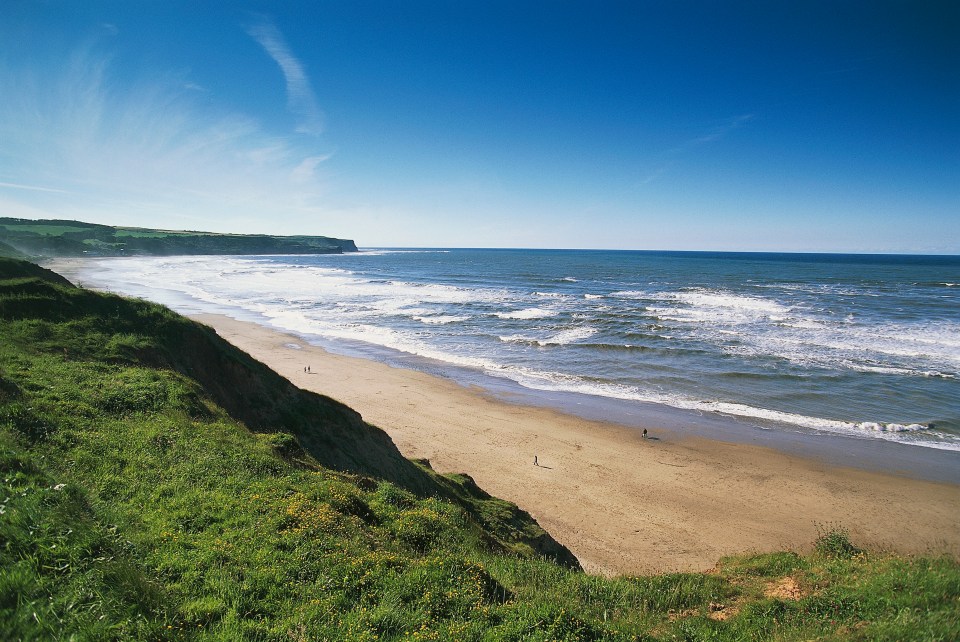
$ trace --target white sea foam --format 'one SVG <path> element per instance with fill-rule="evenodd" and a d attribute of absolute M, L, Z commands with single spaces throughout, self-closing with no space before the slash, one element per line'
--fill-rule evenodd
<path fill-rule="evenodd" d="M 953 379 L 957 379 L 958 375 L 953 373 L 949 373 L 936 371 L 925 371 L 920 374 L 925 377 L 934 378 Z"/>
<path fill-rule="evenodd" d="M 877 432 L 914 432 L 923 430 L 927 430 L 927 426 L 919 424 L 908 424 L 890 423 L 884 424 L 876 422 L 861 422 L 855 426 L 862 430 Z"/>
<path fill-rule="evenodd" d="M 467 303 L 481 301 L 495 302 L 502 300 L 503 294 L 499 291 L 487 289 L 470 289 L 442 284 L 422 284 L 403 281 L 379 281 L 355 279 L 348 282 L 337 284 L 342 296 L 377 299 L 384 302 L 397 301 L 444 304 Z"/>
<path fill-rule="evenodd" d="M 601 326 L 605 333 L 659 331 L 651 348 L 689 350 L 697 355 L 731 355 L 736 363 L 757 363 L 773 369 L 787 363 L 794 372 L 860 372 L 894 378 L 916 376 L 930 379 L 935 391 L 954 384 L 960 372 L 960 321 L 941 317 L 923 322 L 902 311 L 887 319 L 821 302 L 818 295 L 855 297 L 856 287 L 847 292 L 823 290 L 818 284 L 798 286 L 778 300 L 776 287 L 764 289 L 765 296 L 719 288 L 669 288 L 664 291 L 628 287 L 606 295 L 600 286 L 582 297 L 559 293 L 534 291 L 525 284 L 514 287 L 464 287 L 459 283 L 422 283 L 402 272 L 375 274 L 353 259 L 330 258 L 325 265 L 285 265 L 274 259 L 242 257 L 163 257 L 102 261 L 90 275 L 124 292 L 179 306 L 190 300 L 203 310 L 225 312 L 243 318 L 268 319 L 272 326 L 299 334 L 364 342 L 505 377 L 532 388 L 575 392 L 646 402 L 844 434 L 919 443 L 936 448 L 960 449 L 952 436 L 938 441 L 922 423 L 826 419 L 759 408 L 749 404 L 700 400 L 687 393 L 641 389 L 642 368 L 632 380 L 602 382 L 567 373 L 545 371 L 566 368 L 543 360 L 561 358 L 570 351 L 537 348 L 573 344 L 594 335 Z M 556 322 L 538 323 L 562 312 L 582 325 L 558 330 Z M 491 345 L 465 334 L 459 324 L 470 319 Z M 599 359 L 627 358 L 609 352 Z M 543 305 L 530 307 L 531 293 Z M 602 305 L 591 299 L 606 298 Z"/>
<path fill-rule="evenodd" d="M 492 373 L 502 376 L 508 375 L 520 384 L 533 389 L 577 393 L 670 406 L 681 409 L 735 416 L 747 419 L 766 421 L 849 436 L 874 437 L 900 442 L 904 441 L 901 435 L 928 432 L 928 426 L 916 423 L 909 424 L 847 421 L 808 416 L 768 409 L 758 408 L 744 404 L 728 402 L 699 400 L 679 394 L 645 391 L 635 387 L 584 381 L 576 377 L 555 373 L 540 372 L 530 369 L 513 368 Z M 905 442 L 945 450 L 960 451 L 960 443 L 954 439 L 946 438 L 939 440 L 926 439 L 921 442 L 911 441 Z"/>
<path fill-rule="evenodd" d="M 659 321 L 683 330 L 693 339 L 716 345 L 729 354 L 761 358 L 781 358 L 802 366 L 840 368 L 864 372 L 926 376 L 930 371 L 950 373 L 960 369 L 960 323 L 861 323 L 851 314 L 837 320 L 826 313 L 786 304 L 770 299 L 727 292 L 698 289 L 691 291 L 675 291 L 656 295 L 644 294 L 643 298 L 655 298 L 660 302 L 646 306 L 645 310 Z M 725 343 L 724 337 L 738 337 L 738 344 Z M 623 291 L 621 295 L 639 295 L 632 291 Z"/>
<path fill-rule="evenodd" d="M 597 331 L 596 329 L 588 326 L 572 328 L 560 332 L 550 338 L 540 342 L 541 345 L 566 345 L 593 336 Z"/>
<path fill-rule="evenodd" d="M 350 327 L 335 327 L 324 329 L 318 334 L 328 338 L 356 341 L 377 345 L 401 352 L 457 366 L 488 372 L 500 372 L 504 367 L 495 362 L 479 356 L 469 356 L 465 353 L 441 349 L 409 333 L 386 329 L 376 326 L 358 324 Z"/>
<path fill-rule="evenodd" d="M 541 341 L 537 338 L 522 334 L 513 334 L 511 335 L 502 335 L 498 337 L 498 340 L 505 343 L 532 344 Z"/>
<path fill-rule="evenodd" d="M 571 344 L 594 335 L 598 331 L 592 327 L 583 326 L 585 327 L 570 328 L 559 332 L 547 338 L 541 338 L 524 334 L 515 334 L 498 336 L 498 340 L 504 343 L 510 343 L 532 345 L 543 347 L 550 346 L 561 346 Z"/>
<path fill-rule="evenodd" d="M 559 311 L 537 307 L 528 308 L 506 312 L 496 312 L 494 315 L 502 319 L 512 319 L 521 320 L 549 318 L 557 315 Z"/>
<path fill-rule="evenodd" d="M 792 318 L 791 308 L 769 299 L 745 296 L 723 291 L 696 290 L 664 293 L 659 297 L 662 301 L 674 304 L 666 308 L 657 308 L 670 316 L 671 320 L 698 323 L 720 323 L 734 325 L 754 322 L 761 319 L 784 321 Z"/>
<path fill-rule="evenodd" d="M 960 323 L 861 325 L 846 315 L 842 325 L 770 299 L 702 288 L 657 294 L 636 290 L 614 292 L 619 298 L 658 299 L 662 305 L 649 305 L 644 310 L 674 329 L 667 337 L 686 327 L 692 338 L 734 337 L 737 343 L 720 342 L 723 351 L 748 357 L 775 356 L 803 366 L 839 368 L 882 374 L 953 378 L 960 369 Z M 261 258 L 160 257 L 105 261 L 100 266 L 134 293 L 174 303 L 180 293 L 220 309 L 240 308 L 263 314 L 278 303 L 290 308 L 332 305 L 348 309 L 357 320 L 370 315 L 402 315 L 424 323 L 444 324 L 459 321 L 465 315 L 433 310 L 429 306 L 487 303 L 504 304 L 519 297 L 501 289 L 464 288 L 446 284 L 419 284 L 398 279 L 374 281 L 338 267 L 297 265 L 286 267 Z M 498 318 L 518 321 L 548 318 L 558 315 L 556 308 L 528 307 L 494 313 Z M 537 292 L 550 298 L 560 294 Z"/>
<path fill-rule="evenodd" d="M 616 297 L 630 299 L 647 299 L 652 298 L 651 293 L 643 291 L 631 290 L 623 290 L 621 291 L 615 291 L 610 293 L 610 297 Z"/>

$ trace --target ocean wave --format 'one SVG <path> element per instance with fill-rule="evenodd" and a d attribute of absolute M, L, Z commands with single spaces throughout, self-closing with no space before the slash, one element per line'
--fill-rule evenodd
<path fill-rule="evenodd" d="M 464 353 L 445 350 L 437 347 L 409 332 L 376 325 L 359 323 L 346 325 L 339 325 L 325 322 L 321 320 L 290 315 L 272 317 L 270 326 L 304 336 L 364 343 L 448 364 L 486 372 L 495 372 L 503 369 L 500 364 L 480 356 L 468 356 Z"/>
<path fill-rule="evenodd" d="M 582 327 L 573 328 L 562 331 L 541 343 L 541 345 L 566 345 L 592 336 L 597 333 L 597 329 L 587 326 Z"/>
<path fill-rule="evenodd" d="M 864 438 L 877 438 L 931 448 L 960 451 L 960 438 L 942 433 L 937 433 L 937 439 L 906 439 L 911 435 L 932 432 L 928 426 L 918 423 L 890 423 L 867 421 L 847 421 L 815 417 L 781 411 L 754 407 L 746 404 L 730 402 L 701 400 L 674 393 L 660 393 L 623 385 L 588 381 L 572 376 L 525 369 L 515 369 L 511 378 L 525 387 L 547 391 L 568 392 L 669 406 L 674 408 L 739 417 L 744 419 L 766 421 L 824 432 Z M 506 371 L 502 369 L 492 374 L 504 375 Z"/>
<path fill-rule="evenodd" d="M 471 316 L 441 315 L 434 315 L 432 316 L 414 316 L 413 319 L 426 324 L 438 324 L 443 325 L 453 323 L 458 323 L 469 320 Z"/>
<path fill-rule="evenodd" d="M 611 292 L 609 296 L 614 297 L 630 299 L 638 299 L 642 300 L 655 298 L 655 295 L 647 291 L 633 290 L 621 290 L 617 291 Z"/>
<path fill-rule="evenodd" d="M 659 314 L 667 314 L 672 321 L 700 323 L 720 323 L 728 325 L 740 325 L 761 320 L 775 320 L 779 322 L 793 321 L 797 315 L 791 314 L 793 308 L 770 299 L 742 295 L 722 290 L 694 290 L 690 291 L 666 292 L 657 298 L 670 306 L 651 306 Z"/>
<path fill-rule="evenodd" d="M 709 400 L 700 400 L 677 393 L 664 393 L 611 382 L 592 380 L 566 373 L 540 371 L 526 366 L 507 365 L 478 357 L 468 357 L 435 349 L 422 343 L 394 333 L 383 334 L 377 329 L 372 329 L 373 337 L 365 330 L 357 332 L 332 331 L 331 335 L 375 343 L 405 352 L 446 362 L 455 365 L 478 369 L 492 376 L 506 378 L 531 389 L 574 393 L 664 405 L 686 410 L 734 416 L 749 420 L 766 421 L 824 432 L 867 438 L 878 438 L 932 448 L 960 451 L 960 439 L 938 432 L 939 439 L 907 439 L 910 435 L 931 433 L 930 427 L 920 423 L 910 423 L 836 420 L 756 407 L 741 403 Z M 547 341 L 526 335 L 499 336 L 502 342 L 544 345 Z"/>
<path fill-rule="evenodd" d="M 883 366 L 874 366 L 867 364 L 853 363 L 846 366 L 851 370 L 868 373 L 886 374 L 902 376 L 934 378 L 947 379 L 958 379 L 957 373 L 944 372 L 935 370 L 925 370 L 918 368 Z"/>
<path fill-rule="evenodd" d="M 923 287 L 935 287 L 939 288 L 941 287 L 946 288 L 957 287 L 960 283 L 935 280 L 936 281 L 918 281 L 913 283 L 914 286 Z"/>
<path fill-rule="evenodd" d="M 960 368 L 960 323 L 869 323 L 853 320 L 820 318 L 764 298 L 701 288 L 652 294 L 641 290 L 619 290 L 620 297 L 655 297 L 660 303 L 643 309 L 591 309 L 590 322 L 623 334 L 625 345 L 633 342 L 616 324 L 642 322 L 644 312 L 665 328 L 656 339 L 664 341 L 692 341 L 702 346 L 712 345 L 722 353 L 753 359 L 784 359 L 800 367 L 832 368 L 879 374 L 955 379 Z M 295 308 L 330 305 L 347 312 L 353 320 L 372 322 L 375 315 L 410 317 L 422 323 L 452 323 L 465 314 L 441 310 L 443 306 L 498 305 L 521 301 L 522 294 L 503 289 L 469 288 L 442 283 L 420 283 L 397 278 L 369 279 L 335 267 L 298 265 L 292 270 L 265 258 L 155 257 L 101 262 L 113 281 L 123 281 L 127 290 L 176 305 L 179 295 L 214 306 L 218 310 L 240 309 L 266 314 L 273 305 Z M 531 321 L 558 316 L 558 309 L 541 306 L 494 312 L 495 316 L 504 320 Z"/>
<path fill-rule="evenodd" d="M 537 347 L 560 346 L 568 345 L 590 337 L 597 333 L 597 329 L 590 327 L 579 327 L 577 328 L 572 328 L 561 331 L 547 338 L 534 337 L 527 334 L 500 335 L 497 337 L 500 342 L 525 345 Z"/>
<path fill-rule="evenodd" d="M 698 290 L 664 293 L 657 301 L 646 306 L 644 311 L 675 332 L 683 332 L 691 340 L 714 346 L 725 353 L 746 358 L 784 359 L 798 366 L 838 369 L 912 376 L 927 376 L 931 372 L 950 374 L 960 370 L 960 324 L 949 321 L 907 323 L 898 321 L 855 317 L 851 313 L 839 318 L 830 312 L 782 304 L 774 300 L 717 291 Z M 728 343 L 732 336 L 737 336 L 737 344 Z"/>
<path fill-rule="evenodd" d="M 958 373 L 951 373 L 935 371 L 924 371 L 919 374 L 925 377 L 933 378 L 954 379 L 958 379 Z"/>
<path fill-rule="evenodd" d="M 423 277 L 428 272 L 406 268 L 412 259 L 368 262 L 337 257 L 283 259 L 275 257 L 152 257 L 106 261 L 93 270 L 113 289 L 192 311 L 212 311 L 272 325 L 304 336 L 358 341 L 505 377 L 532 388 L 568 391 L 738 416 L 760 423 L 770 422 L 865 437 L 931 443 L 956 444 L 950 435 L 939 438 L 921 422 L 876 422 L 880 376 L 885 386 L 904 386 L 903 400 L 890 398 L 891 415 L 910 417 L 920 410 L 894 411 L 894 406 L 916 407 L 918 395 L 929 394 L 931 416 L 953 418 L 950 397 L 960 372 L 960 324 L 951 303 L 954 274 L 934 274 L 937 290 L 907 286 L 927 297 L 881 302 L 855 296 L 865 289 L 889 294 L 890 284 L 790 284 L 712 285 L 695 274 L 684 277 L 703 286 L 685 288 L 683 281 L 615 281 L 620 289 L 611 293 L 591 279 L 588 292 L 558 283 L 569 268 L 552 275 L 537 272 L 491 281 L 480 276 Z M 793 375 L 809 376 L 811 395 L 797 407 L 812 415 L 838 413 L 865 421 L 822 419 L 757 408 Z M 770 373 L 770 379 L 741 383 L 715 378 L 711 391 L 743 403 L 697 400 L 698 377 L 733 369 Z M 661 372 L 676 372 L 676 380 L 657 380 L 670 390 L 643 388 Z M 843 377 L 846 398 L 834 397 L 826 377 Z M 624 379 L 613 381 L 590 380 L 589 375 L 604 372 Z M 433 250 L 388 250 L 380 254 L 437 253 Z M 423 259 L 432 265 L 442 259 Z"/>
<path fill-rule="evenodd" d="M 910 424 L 888 423 L 884 424 L 876 422 L 863 422 L 856 424 L 856 428 L 866 431 L 879 432 L 914 432 L 928 429 L 928 426 L 917 424 Z"/>
<path fill-rule="evenodd" d="M 526 320 L 533 319 L 549 318 L 557 315 L 558 311 L 550 309 L 546 309 L 537 307 L 533 307 L 507 312 L 497 312 L 493 314 L 502 319 Z"/>
<path fill-rule="evenodd" d="M 301 323 L 290 323 L 299 315 L 291 314 L 284 322 L 275 324 L 287 329 L 336 338 L 362 341 L 459 366 L 481 370 L 490 375 L 509 379 L 531 389 L 569 392 L 670 406 L 681 409 L 740 417 L 747 420 L 766 421 L 825 432 L 865 438 L 877 438 L 939 449 L 960 450 L 960 439 L 938 432 L 938 438 L 915 439 L 910 436 L 932 433 L 929 427 L 921 423 L 862 421 L 847 421 L 815 417 L 756 407 L 741 403 L 710 400 L 700 400 L 680 394 L 643 390 L 634 386 L 594 380 L 563 373 L 539 371 L 528 367 L 502 364 L 483 357 L 470 357 L 442 350 L 403 333 L 374 326 L 334 327 L 320 327 L 313 321 L 299 316 Z M 499 336 L 500 341 L 541 346 L 550 345 L 550 340 L 521 334 Z M 567 331 L 566 341 L 574 340 L 591 329 L 574 328 Z"/>
<path fill-rule="evenodd" d="M 584 343 L 579 345 L 584 348 L 601 351 L 620 352 L 668 352 L 670 351 L 645 345 L 625 344 L 599 343 Z"/>
<path fill-rule="evenodd" d="M 826 324 L 822 321 L 814 319 L 793 319 L 777 317 L 770 317 L 770 321 L 776 325 L 781 327 L 805 330 L 817 330 L 826 327 Z"/>

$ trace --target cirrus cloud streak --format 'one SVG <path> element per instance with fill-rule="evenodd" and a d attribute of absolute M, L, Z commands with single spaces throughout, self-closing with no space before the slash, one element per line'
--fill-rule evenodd
<path fill-rule="evenodd" d="M 260 232 L 268 220 L 274 232 L 286 216 L 302 220 L 303 215 L 318 216 L 323 183 L 316 169 L 329 155 L 314 137 L 267 131 L 254 116 L 214 105 L 211 109 L 209 96 L 196 92 L 196 85 L 176 73 L 124 81 L 114 71 L 111 56 L 88 44 L 75 50 L 55 75 L 25 65 L 15 69 L 0 63 L 0 82 L 9 97 L 0 103 L 0 211 L 14 215 L 18 212 L 148 226 L 161 219 L 180 219 L 185 226 Z"/>
<path fill-rule="evenodd" d="M 279 66 L 285 78 L 288 104 L 289 108 L 298 117 L 297 132 L 315 135 L 323 132 L 323 119 L 303 64 L 290 50 L 283 36 L 274 24 L 265 17 L 260 16 L 256 24 L 248 27 L 247 31 Z"/>

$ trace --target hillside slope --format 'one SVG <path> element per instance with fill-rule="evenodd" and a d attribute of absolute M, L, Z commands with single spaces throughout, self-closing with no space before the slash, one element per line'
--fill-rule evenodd
<path fill-rule="evenodd" d="M 259 234 L 226 234 L 192 231 L 176 231 L 102 225 L 70 220 L 40 220 L 0 217 L 0 255 L 16 256 L 21 255 L 40 257 L 167 255 L 320 254 L 357 252 L 355 241 L 321 236 L 282 236 Z M 3 247 L 11 247 L 13 251 L 3 251 Z"/>

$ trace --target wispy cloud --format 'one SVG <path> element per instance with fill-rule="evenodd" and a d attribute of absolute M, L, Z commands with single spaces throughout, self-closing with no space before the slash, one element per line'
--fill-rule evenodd
<path fill-rule="evenodd" d="M 292 53 L 278 28 L 267 17 L 259 16 L 257 23 L 247 28 L 248 33 L 256 40 L 279 66 L 285 78 L 289 109 L 299 118 L 297 132 L 309 134 L 320 134 L 323 130 L 323 119 L 303 64 Z"/>
<path fill-rule="evenodd" d="M 712 127 L 704 134 L 691 139 L 678 146 L 674 151 L 678 153 L 709 143 L 722 139 L 732 132 L 740 128 L 754 118 L 754 114 L 745 114 L 727 119 L 716 124 Z"/>
<path fill-rule="evenodd" d="M 315 137 L 267 131 L 255 116 L 211 105 L 210 97 L 179 76 L 170 75 L 126 81 L 112 71 L 110 57 L 86 45 L 55 69 L 24 65 L 13 70 L 0 61 L 0 82 L 6 98 L 0 102 L 0 212 L 18 212 L 148 226 L 185 224 L 197 228 L 263 231 L 282 228 L 284 219 L 296 224 L 304 217 L 319 218 L 323 184 L 317 170 L 326 154 Z"/>
<path fill-rule="evenodd" d="M 299 165 L 292 170 L 291 174 L 291 178 L 298 183 L 302 183 L 311 181 L 315 175 L 317 165 L 329 159 L 332 154 L 324 154 L 326 155 L 313 156 L 305 158 Z"/>
<path fill-rule="evenodd" d="M 639 183 L 640 185 L 644 186 L 654 182 L 668 171 L 673 164 L 673 161 L 665 161 L 641 179 Z"/>
<path fill-rule="evenodd" d="M 70 193 L 65 190 L 47 187 L 4 182 L 0 182 L 0 188 L 8 188 L 22 190 L 43 192 L 56 193 Z"/>
<path fill-rule="evenodd" d="M 720 140 L 724 138 L 734 131 L 744 126 L 754 118 L 754 114 L 744 114 L 726 119 L 715 124 L 702 134 L 689 139 L 669 149 L 664 153 L 656 167 L 650 171 L 639 181 L 638 185 L 647 185 L 656 181 L 678 163 L 681 158 L 698 148 Z"/>

